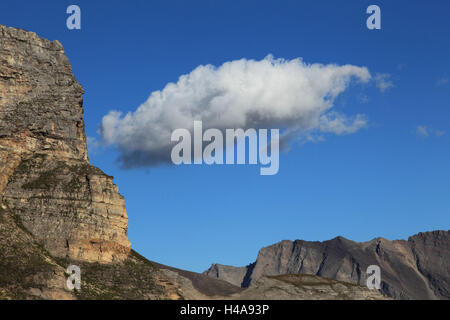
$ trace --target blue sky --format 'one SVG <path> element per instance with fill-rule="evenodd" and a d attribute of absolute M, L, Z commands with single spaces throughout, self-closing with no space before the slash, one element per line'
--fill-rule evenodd
<path fill-rule="evenodd" d="M 352 85 L 333 102 L 335 110 L 348 114 L 365 114 L 368 120 L 367 127 L 349 135 L 326 135 L 324 141 L 295 145 L 280 157 L 280 172 L 273 176 L 259 176 L 259 166 L 165 166 L 125 170 L 117 163 L 118 151 L 113 147 L 89 148 L 91 162 L 113 176 L 126 201 L 129 218 L 129 236 L 133 247 L 148 258 L 165 264 L 196 271 L 204 271 L 212 263 L 244 265 L 255 260 L 258 249 L 284 239 L 325 240 L 340 235 L 358 241 L 365 241 L 380 236 L 390 239 L 405 238 L 417 232 L 438 229 L 450 229 L 450 63 L 449 18 L 450 4 L 447 0 L 417 1 L 266 1 L 16 1 L 0 3 L 0 24 L 33 31 L 50 40 L 58 39 L 64 46 L 76 77 L 85 89 L 84 102 L 87 136 L 99 139 L 97 128 L 109 110 L 134 111 L 155 91 L 204 64 L 220 65 L 225 62 L 243 58 L 259 60 L 272 53 L 276 58 L 291 59 L 301 57 L 308 63 L 366 66 L 372 74 L 388 74 L 393 86 L 382 92 L 374 84 Z M 372 3 L 381 7 L 382 30 L 367 30 L 365 10 Z M 67 30 L 65 9 L 71 4 L 79 5 L 82 13 L 81 30 Z"/>

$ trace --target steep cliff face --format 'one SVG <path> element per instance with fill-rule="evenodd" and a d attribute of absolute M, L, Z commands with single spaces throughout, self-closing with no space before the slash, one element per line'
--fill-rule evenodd
<path fill-rule="evenodd" d="M 82 100 L 83 89 L 73 76 L 71 67 L 59 41 L 52 42 L 39 37 L 34 33 L 0 25 L 0 299 L 162 299 L 209 298 L 213 295 L 225 295 L 241 291 L 241 289 L 223 281 L 150 262 L 132 250 L 127 235 L 128 220 L 124 201 L 111 177 L 89 164 L 84 127 Z M 66 285 L 66 268 L 73 263 L 81 268 L 81 291 L 70 291 Z"/>
<path fill-rule="evenodd" d="M 82 100 L 83 89 L 74 77 L 68 60 L 60 43 L 40 38 L 35 33 L 0 26 L 0 189 L 1 207 L 18 215 L 24 225 L 45 247 L 52 255 L 86 261 L 112 262 L 125 259 L 130 251 L 130 243 L 127 236 L 128 219 L 123 198 L 109 176 L 89 164 L 84 127 Z"/>
<path fill-rule="evenodd" d="M 381 291 L 391 297 L 398 299 L 450 299 L 450 231 L 436 231 L 416 234 L 407 240 L 391 241 L 381 238 L 367 242 L 359 243 L 340 237 L 324 242 L 311 242 L 299 240 L 293 241 L 283 241 L 260 250 L 256 262 L 246 267 L 234 268 L 218 265 L 214 265 L 204 274 L 220 279 L 226 280 L 245 287 L 253 284 L 264 276 L 291 274 L 311 274 L 356 284 L 365 285 L 367 277 L 366 270 L 369 265 L 378 265 L 381 270 Z"/>

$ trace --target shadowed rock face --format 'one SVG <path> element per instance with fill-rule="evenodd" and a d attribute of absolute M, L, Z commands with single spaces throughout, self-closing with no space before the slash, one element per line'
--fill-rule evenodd
<path fill-rule="evenodd" d="M 74 77 L 68 60 L 60 43 L 38 37 L 35 33 L 7 27 L 0 25 L 0 193 L 1 207 L 18 215 L 24 225 L 45 247 L 52 255 L 86 261 L 110 262 L 125 259 L 130 251 L 130 243 L 127 236 L 128 219 L 123 198 L 109 176 L 89 164 L 84 127 L 82 101 L 83 89 Z"/>
<path fill-rule="evenodd" d="M 401 240 L 391 241 L 381 238 L 367 242 L 359 243 L 340 237 L 324 242 L 311 242 L 299 240 L 293 241 L 283 241 L 260 250 L 256 262 L 248 267 L 237 268 L 218 265 L 214 265 L 204 273 L 210 276 L 246 286 L 251 285 L 264 276 L 291 274 L 311 274 L 356 284 L 365 285 L 367 279 L 366 270 L 369 265 L 378 265 L 381 270 L 381 291 L 387 295 L 396 299 L 450 299 L 450 231 L 435 231 L 431 232 L 420 233 L 411 237 L 407 241 Z"/>
<path fill-rule="evenodd" d="M 209 276 L 215 278 L 221 279 L 239 287 L 246 287 L 249 285 L 244 284 L 246 274 L 248 273 L 248 267 L 243 268 L 241 267 L 236 267 L 217 264 L 213 264 L 204 274 Z"/>

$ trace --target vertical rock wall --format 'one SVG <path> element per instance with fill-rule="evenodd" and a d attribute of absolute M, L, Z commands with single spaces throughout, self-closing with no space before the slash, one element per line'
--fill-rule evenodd
<path fill-rule="evenodd" d="M 83 116 L 82 98 L 83 90 L 73 75 L 71 67 L 61 44 L 57 41 L 52 42 L 39 37 L 33 32 L 0 26 L 0 205 L 20 217 L 23 224 L 45 247 L 54 256 L 86 261 L 112 262 L 125 259 L 131 249 L 127 234 L 128 220 L 124 201 L 111 177 L 89 164 Z"/>

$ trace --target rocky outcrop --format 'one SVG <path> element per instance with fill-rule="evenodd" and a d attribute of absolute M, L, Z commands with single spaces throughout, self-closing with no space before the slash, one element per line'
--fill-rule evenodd
<path fill-rule="evenodd" d="M 82 100 L 83 89 L 74 77 L 68 60 L 60 43 L 38 37 L 36 33 L 0 26 L 0 204 L 3 209 L 13 212 L 20 218 L 23 224 L 44 247 L 55 257 L 66 257 L 83 261 L 113 262 L 126 259 L 130 250 L 130 243 L 127 236 L 128 221 L 124 199 L 119 193 L 110 176 L 89 164 L 84 127 Z"/>
<path fill-rule="evenodd" d="M 122 261 L 113 263 L 107 263 L 75 261 L 69 258 L 57 258 L 50 254 L 21 223 L 20 217 L 7 210 L 0 209 L 0 300 L 7 299 L 55 299 L 59 300 L 90 299 L 182 299 L 180 286 L 169 281 L 165 275 L 153 264 L 133 251 Z M 66 285 L 66 268 L 75 262 L 81 269 L 81 290 L 70 291 Z"/>
<path fill-rule="evenodd" d="M 218 264 L 213 264 L 208 270 L 203 273 L 210 277 L 224 280 L 236 286 L 245 288 L 249 286 L 245 282 L 246 276 L 249 272 L 250 266 L 244 267 L 237 267 L 229 266 Z"/>
<path fill-rule="evenodd" d="M 312 275 L 297 275 L 289 274 L 285 275 L 261 277 L 248 288 L 242 292 L 225 298 L 225 299 L 248 300 L 390 300 L 377 290 L 371 290 L 366 287 Z"/>
<path fill-rule="evenodd" d="M 250 286 L 264 276 L 291 274 L 310 274 L 361 285 L 365 285 L 367 277 L 366 270 L 369 265 L 378 265 L 381 270 L 381 291 L 385 294 L 396 299 L 450 299 L 450 231 L 435 231 L 431 232 L 420 233 L 411 237 L 407 241 L 401 240 L 390 241 L 382 238 L 378 238 L 368 242 L 359 243 L 340 237 L 325 242 L 311 242 L 299 240 L 293 241 L 283 241 L 260 250 L 256 262 L 250 266 L 239 269 L 218 265 L 214 265 L 204 274 L 223 280 L 232 279 L 232 283 L 239 283 L 243 286 Z"/>

